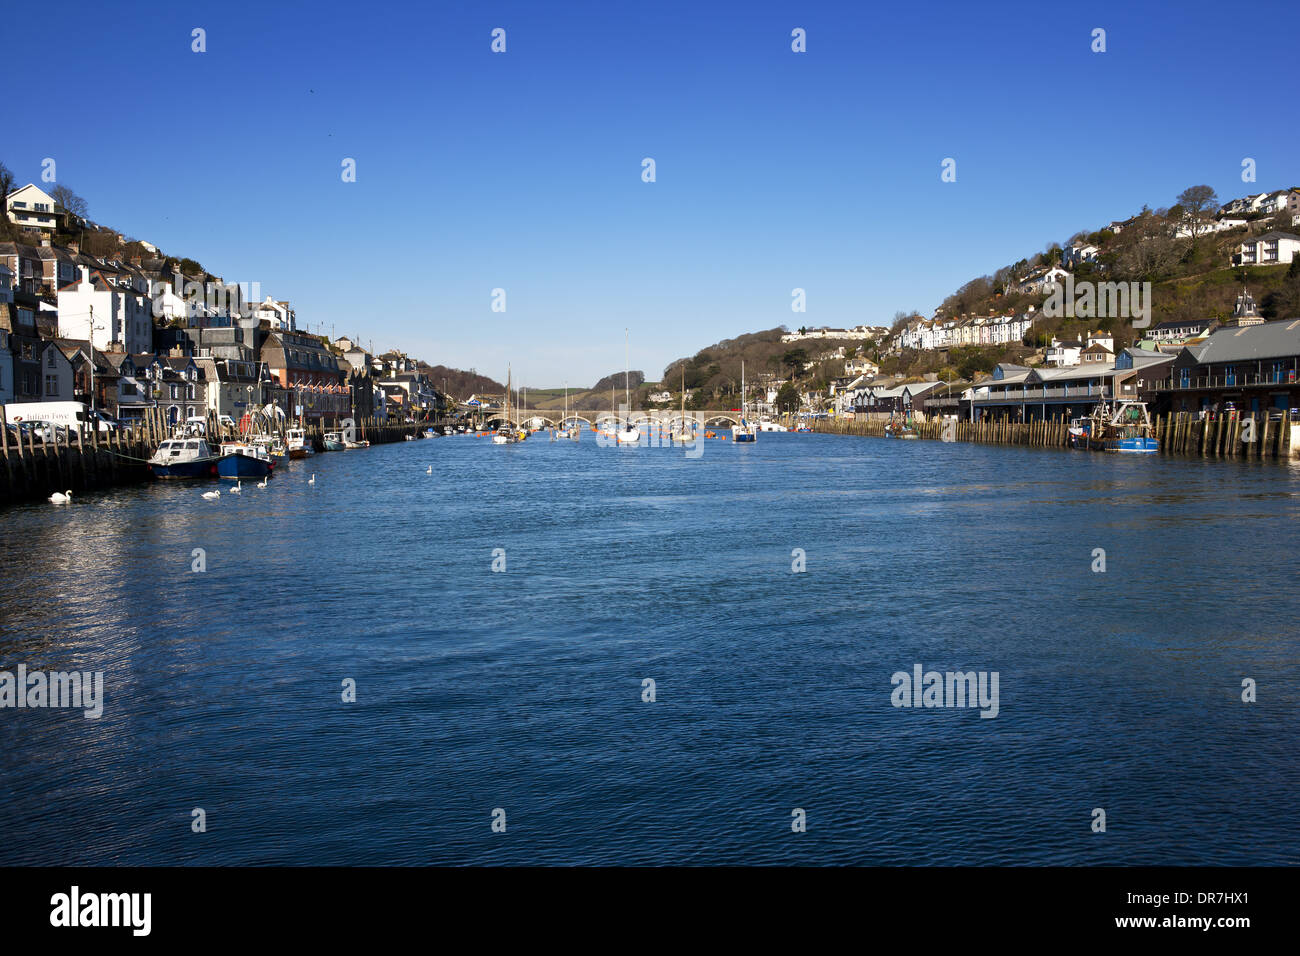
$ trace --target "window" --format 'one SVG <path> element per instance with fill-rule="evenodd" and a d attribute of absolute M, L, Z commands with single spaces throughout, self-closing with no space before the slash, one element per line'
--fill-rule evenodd
<path fill-rule="evenodd" d="M 52 369 L 57 367 L 53 348 L 52 347 L 48 353 L 47 367 Z"/>
<path fill-rule="evenodd" d="M 1229 386 L 1234 386 L 1236 383 L 1236 377 L 1235 366 L 1231 365 L 1225 366 L 1225 384 Z"/>
<path fill-rule="evenodd" d="M 1190 387 L 1190 368 L 1184 368 L 1180 370 L 1180 387 L 1185 388 Z"/>
<path fill-rule="evenodd" d="M 57 396 L 59 392 L 59 380 L 57 375 L 45 375 L 45 396 Z"/>

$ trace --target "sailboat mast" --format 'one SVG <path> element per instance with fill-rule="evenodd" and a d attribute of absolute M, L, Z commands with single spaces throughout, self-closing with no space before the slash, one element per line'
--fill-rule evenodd
<path fill-rule="evenodd" d="M 629 331 L 625 326 L 625 410 L 630 417 L 630 350 Z"/>

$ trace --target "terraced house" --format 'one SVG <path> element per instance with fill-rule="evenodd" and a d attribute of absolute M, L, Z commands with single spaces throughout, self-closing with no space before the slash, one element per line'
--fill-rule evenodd
<path fill-rule="evenodd" d="M 317 337 L 304 333 L 281 329 L 269 332 L 260 348 L 260 359 L 268 371 L 272 384 L 269 399 L 281 407 L 291 420 L 303 419 L 309 423 L 335 423 L 352 415 L 352 392 L 346 381 L 349 368 L 341 367 L 339 358 Z"/>

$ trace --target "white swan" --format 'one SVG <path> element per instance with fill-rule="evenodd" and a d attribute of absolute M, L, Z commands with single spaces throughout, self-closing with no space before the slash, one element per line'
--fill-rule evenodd
<path fill-rule="evenodd" d="M 309 485 L 314 485 L 316 481 L 316 476 L 314 473 L 310 478 L 308 482 Z"/>
<path fill-rule="evenodd" d="M 202 498 L 209 500 L 217 500 L 220 496 L 220 491 L 210 491 L 202 494 Z"/>
<path fill-rule="evenodd" d="M 431 475 L 432 473 L 432 469 L 431 464 L 426 470 L 426 475 Z"/>
<path fill-rule="evenodd" d="M 242 482 L 237 478 L 237 484 L 234 488 L 230 489 L 230 493 L 235 494 L 242 494 Z"/>
<path fill-rule="evenodd" d="M 267 479 L 268 478 L 264 477 L 261 482 L 257 483 L 256 488 L 263 489 L 267 487 Z"/>
<path fill-rule="evenodd" d="M 56 505 L 68 503 L 72 500 L 72 494 L 71 490 L 67 490 L 66 493 L 61 493 L 55 492 L 48 498 L 49 502 Z"/>

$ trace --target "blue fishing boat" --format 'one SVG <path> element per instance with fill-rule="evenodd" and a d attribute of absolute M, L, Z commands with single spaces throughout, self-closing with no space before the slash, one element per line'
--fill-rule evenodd
<path fill-rule="evenodd" d="M 148 471 L 152 477 L 160 479 L 191 479 L 217 477 L 220 457 L 214 453 L 204 439 L 195 437 L 165 439 L 147 463 Z"/>
<path fill-rule="evenodd" d="M 274 462 L 265 446 L 249 443 L 224 443 L 220 446 L 221 454 L 216 463 L 217 473 L 222 478 L 264 478 L 274 471 Z"/>
<path fill-rule="evenodd" d="M 1145 403 L 1133 401 L 1119 401 L 1112 407 L 1105 402 L 1100 403 L 1089 418 L 1082 423 L 1081 429 L 1083 441 L 1089 449 L 1115 453 L 1138 454 L 1155 454 L 1160 448 Z"/>

